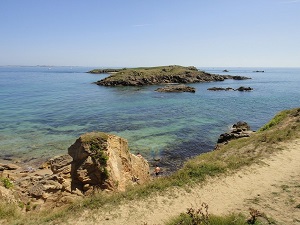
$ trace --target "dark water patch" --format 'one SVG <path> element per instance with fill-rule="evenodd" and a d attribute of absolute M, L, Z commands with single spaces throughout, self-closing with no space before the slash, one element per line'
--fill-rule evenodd
<path fill-rule="evenodd" d="M 184 162 L 190 158 L 194 157 L 203 153 L 205 153 L 213 150 L 215 145 L 216 144 L 212 142 L 198 141 L 192 141 L 188 142 L 183 142 L 180 144 L 175 146 L 171 146 L 167 147 L 170 149 L 154 151 L 156 152 L 151 156 L 147 156 L 151 166 L 153 166 L 157 165 L 163 168 L 165 172 L 165 175 L 168 175 L 174 172 L 183 166 Z"/>

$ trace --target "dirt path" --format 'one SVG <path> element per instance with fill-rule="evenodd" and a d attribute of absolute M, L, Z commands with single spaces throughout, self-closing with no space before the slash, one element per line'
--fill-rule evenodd
<path fill-rule="evenodd" d="M 295 206 L 300 205 L 300 139 L 284 145 L 284 150 L 268 159 L 264 159 L 262 165 L 254 165 L 244 169 L 230 176 L 210 179 L 203 187 L 198 186 L 188 191 L 179 189 L 173 190 L 162 196 L 156 195 L 142 201 L 135 201 L 128 204 L 122 205 L 117 208 L 105 213 L 97 211 L 86 211 L 84 216 L 72 224 L 91 224 L 114 225 L 122 224 L 135 225 L 133 224 L 141 225 L 145 224 L 150 225 L 164 224 L 169 218 L 180 214 L 190 207 L 198 208 L 203 201 L 209 205 L 209 213 L 219 215 L 234 212 L 241 212 L 247 215 L 249 207 L 252 207 L 275 219 L 281 224 L 300 225 L 300 208 Z"/>

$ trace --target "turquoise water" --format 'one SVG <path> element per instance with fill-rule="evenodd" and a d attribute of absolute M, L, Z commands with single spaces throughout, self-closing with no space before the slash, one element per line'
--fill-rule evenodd
<path fill-rule="evenodd" d="M 221 82 L 190 84 L 196 88 L 196 93 L 160 93 L 153 91 L 159 86 L 137 87 L 106 87 L 98 86 L 91 83 L 107 76 L 84 73 L 92 68 L 74 67 L 0 67 L 0 158 L 20 158 L 28 163 L 46 159 L 53 156 L 66 153 L 68 148 L 76 139 L 81 134 L 92 131 L 101 131 L 116 134 L 128 139 L 131 151 L 135 153 L 139 151 L 148 159 L 161 158 L 161 166 L 174 169 L 186 159 L 195 155 L 212 150 L 220 133 L 224 132 L 234 123 L 240 120 L 247 121 L 254 130 L 258 129 L 275 115 L 279 110 L 300 107 L 300 68 L 258 68 L 267 72 L 263 73 L 253 73 L 257 68 L 199 68 L 210 72 L 222 74 L 223 69 L 228 69 L 231 75 L 250 76 L 251 80 L 238 81 L 228 80 Z M 213 86 L 237 88 L 241 86 L 249 86 L 254 88 L 254 92 L 211 92 L 206 89 Z"/>

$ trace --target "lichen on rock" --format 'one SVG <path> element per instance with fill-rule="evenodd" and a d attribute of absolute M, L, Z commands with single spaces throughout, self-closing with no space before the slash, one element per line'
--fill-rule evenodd
<path fill-rule="evenodd" d="M 73 188 L 77 188 L 86 192 L 91 192 L 97 188 L 115 191 L 124 191 L 126 187 L 134 184 L 134 180 L 143 183 L 150 179 L 149 170 L 149 166 L 146 160 L 142 158 L 136 157 L 133 154 L 129 153 L 127 141 L 120 137 L 113 135 L 100 132 L 93 132 L 82 135 L 68 150 L 68 152 L 73 158 L 71 174 L 72 178 L 72 184 Z"/>

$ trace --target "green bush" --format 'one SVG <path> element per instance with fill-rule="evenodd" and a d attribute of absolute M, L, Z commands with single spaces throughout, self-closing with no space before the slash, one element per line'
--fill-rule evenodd
<path fill-rule="evenodd" d="M 1 178 L 1 181 L 4 187 L 8 189 L 12 188 L 13 187 L 13 183 L 8 179 L 10 178 Z"/>

